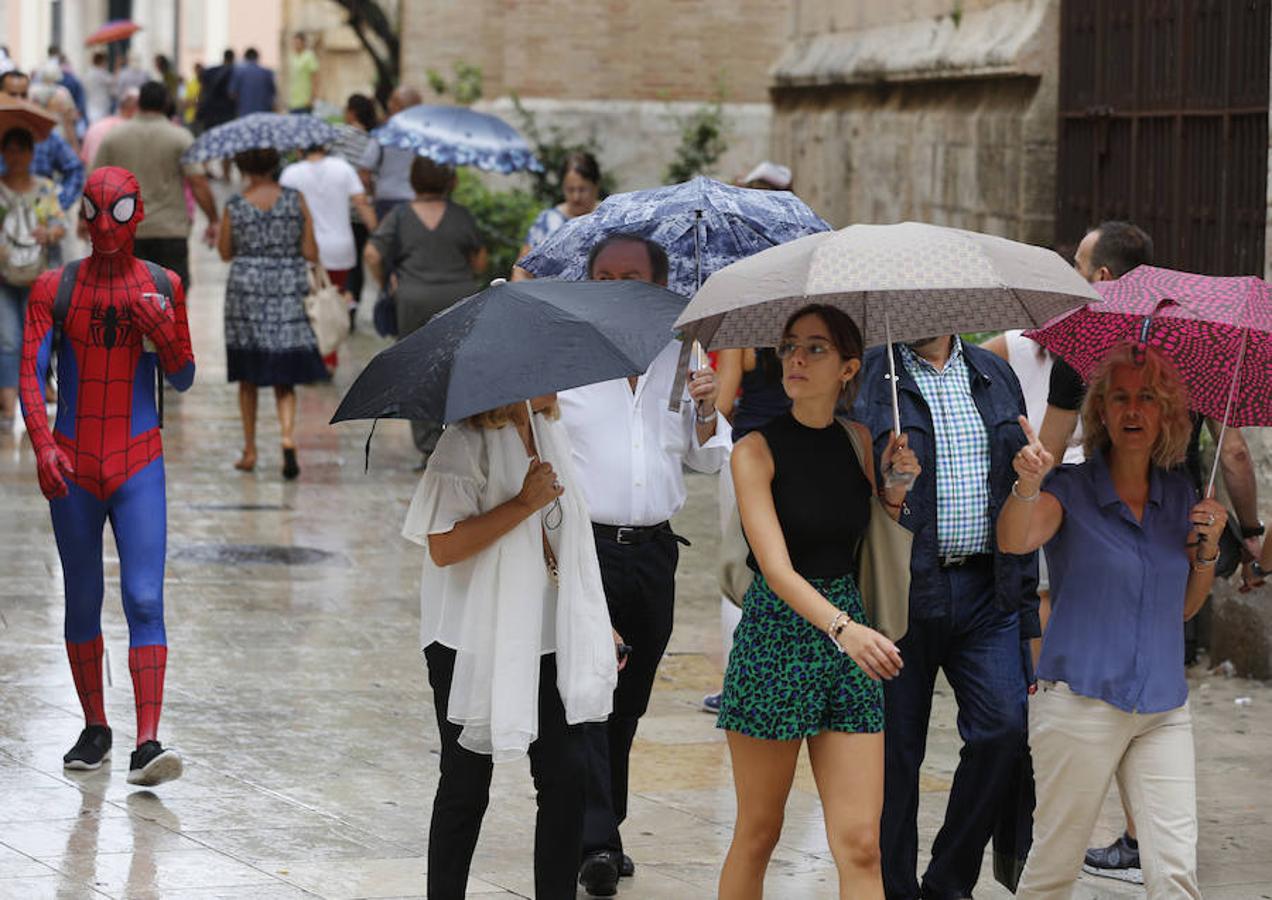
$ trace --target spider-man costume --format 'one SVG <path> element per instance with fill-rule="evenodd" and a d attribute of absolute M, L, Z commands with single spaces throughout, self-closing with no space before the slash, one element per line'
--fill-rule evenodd
<path fill-rule="evenodd" d="M 166 273 L 171 285 L 157 285 L 146 263 L 133 256 L 134 235 L 144 213 L 139 184 L 131 171 L 107 166 L 90 175 L 83 194 L 83 213 L 92 242 L 92 254 L 79 263 L 64 313 L 56 303 L 63 269 L 46 272 L 33 285 L 27 308 L 20 376 L 21 405 L 36 459 L 40 488 L 48 499 L 64 576 L 66 605 L 65 638 L 72 671 L 87 726 L 106 726 L 102 681 L 103 646 L 100 623 L 104 586 L 102 551 L 104 524 L 109 518 L 118 548 L 123 605 L 130 632 L 129 666 L 134 686 L 138 745 L 156 741 L 167 654 L 162 601 L 166 536 L 165 476 L 155 396 L 156 360 L 171 385 L 182 392 L 192 385 L 195 369 L 182 286 L 176 274 Z M 57 351 L 59 397 L 55 424 L 51 431 L 45 411 L 44 387 L 53 349 Z M 168 293 L 172 304 L 167 309 L 142 293 Z M 155 352 L 144 352 L 143 336 L 153 344 Z"/>

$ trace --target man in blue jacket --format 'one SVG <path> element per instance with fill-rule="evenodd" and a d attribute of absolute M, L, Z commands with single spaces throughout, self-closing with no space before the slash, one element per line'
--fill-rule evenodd
<path fill-rule="evenodd" d="M 1038 635 L 1036 555 L 1016 556 L 997 552 L 992 526 L 1013 482 L 1012 457 L 1027 441 L 1016 419 L 1026 411 L 1021 389 L 1009 366 L 992 353 L 947 335 L 894 347 L 901 425 L 922 465 L 922 474 L 911 490 L 899 520 L 914 533 L 908 633 L 898 644 L 905 665 L 899 677 L 885 684 L 885 797 L 881 828 L 881 846 L 885 891 L 889 900 L 970 898 L 1005 793 L 1015 787 L 1026 746 L 1026 702 L 1030 674 L 1021 641 Z M 957 727 L 964 741 L 943 824 L 932 846 L 932 858 L 921 884 L 917 877 L 919 782 L 937 669 L 943 669 L 958 703 Z M 872 431 L 877 466 L 893 423 L 886 348 L 874 348 L 866 354 L 854 416 Z"/>

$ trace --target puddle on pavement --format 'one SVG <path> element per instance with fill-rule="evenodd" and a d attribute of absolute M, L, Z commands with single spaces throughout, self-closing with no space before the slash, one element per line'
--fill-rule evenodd
<path fill-rule="evenodd" d="M 341 554 L 310 547 L 286 545 L 250 544 L 193 544 L 177 548 L 169 557 L 171 561 L 227 565 L 248 565 L 259 564 L 293 566 L 303 566 L 329 564 L 348 566 L 350 561 Z"/>
<path fill-rule="evenodd" d="M 222 503 L 192 503 L 185 505 L 190 509 L 204 511 L 245 511 L 249 512 L 260 511 L 288 511 L 292 508 L 286 504 Z"/>

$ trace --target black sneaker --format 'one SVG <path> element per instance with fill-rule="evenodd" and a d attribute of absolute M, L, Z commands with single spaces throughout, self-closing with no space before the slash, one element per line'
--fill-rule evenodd
<path fill-rule="evenodd" d="M 595 897 L 610 897 L 616 894 L 619 875 L 619 868 L 614 859 L 615 855 L 609 851 L 598 851 L 589 854 L 585 857 L 579 871 L 579 881 L 588 895 Z"/>
<path fill-rule="evenodd" d="M 72 749 L 64 755 L 64 768 L 74 770 L 96 770 L 109 759 L 112 745 L 112 730 L 106 725 L 91 725 L 84 728 Z"/>
<path fill-rule="evenodd" d="M 1136 884 L 1143 884 L 1143 880 L 1138 843 L 1125 833 L 1108 847 L 1088 848 L 1084 860 L 1083 871 L 1089 874 Z"/>
<path fill-rule="evenodd" d="M 132 752 L 127 780 L 129 784 L 144 786 L 154 786 L 180 777 L 183 771 L 182 759 L 175 750 L 163 748 L 158 741 L 152 740 L 144 743 Z"/>

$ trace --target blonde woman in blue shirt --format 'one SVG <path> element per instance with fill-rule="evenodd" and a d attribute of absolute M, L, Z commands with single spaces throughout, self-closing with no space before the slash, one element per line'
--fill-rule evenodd
<path fill-rule="evenodd" d="M 1030 699 L 1029 730 L 1037 790 L 1033 843 L 1016 895 L 1029 900 L 1069 898 L 1110 781 L 1115 777 L 1135 819 L 1148 898 L 1201 897 L 1196 880 L 1197 829 L 1194 749 L 1183 661 L 1183 623 L 1199 611 L 1212 586 L 1219 537 L 1227 519 L 1224 508 L 1211 498 L 1199 500 L 1186 474 L 1180 470 L 1190 433 L 1186 390 L 1171 362 L 1154 349 L 1127 343 L 1113 351 L 1093 376 L 1082 411 L 1087 462 L 1048 473 L 1054 461 L 1022 416 L 1021 423 L 1030 442 L 1012 460 L 1018 477 L 997 521 L 998 544 L 1005 553 L 1026 553 L 1045 545 L 1051 565 L 1052 614 L 1043 639 L 1036 694 Z"/>

